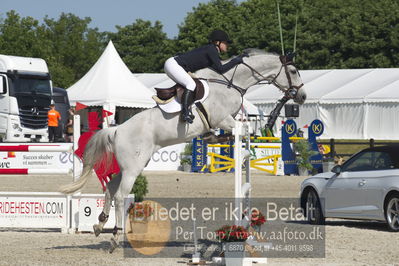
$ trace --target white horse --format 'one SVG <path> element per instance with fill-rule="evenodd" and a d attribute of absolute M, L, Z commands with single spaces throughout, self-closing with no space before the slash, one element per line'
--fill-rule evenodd
<path fill-rule="evenodd" d="M 111 252 L 116 248 L 121 231 L 124 214 L 124 199 L 130 192 L 137 177 L 144 169 L 154 152 L 163 147 L 188 141 L 197 136 L 208 132 L 209 128 L 200 118 L 197 110 L 193 107 L 193 113 L 196 118 L 192 124 L 181 121 L 179 112 L 171 114 L 163 112 L 158 106 L 137 114 L 119 126 L 100 130 L 93 136 L 86 147 L 83 162 L 83 171 L 81 177 L 74 183 L 61 187 L 61 191 L 67 194 L 80 190 L 86 183 L 92 171 L 94 165 L 106 156 L 112 159 L 112 152 L 116 156 L 121 172 L 108 183 L 105 195 L 105 204 L 102 212 L 99 217 L 99 224 L 93 225 L 96 236 L 100 234 L 108 217 L 112 199 L 114 199 L 115 205 L 116 224 L 111 241 Z M 197 72 L 196 76 L 208 79 L 209 87 L 209 94 L 203 104 L 209 115 L 209 121 L 212 128 L 220 128 L 231 133 L 235 123 L 234 116 L 241 107 L 243 95 L 248 88 L 262 81 L 272 83 L 280 89 L 288 97 L 301 104 L 305 101 L 306 97 L 304 90 L 300 89 L 303 84 L 298 71 L 292 63 L 292 58 L 277 55 L 254 49 L 247 50 L 249 57 L 244 57 L 244 63 L 226 73 L 223 77 L 208 68 Z"/>

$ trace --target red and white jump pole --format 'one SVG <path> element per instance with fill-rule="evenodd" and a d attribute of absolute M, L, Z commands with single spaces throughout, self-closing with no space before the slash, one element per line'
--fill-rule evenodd
<path fill-rule="evenodd" d="M 42 144 L 35 145 L 37 144 L 0 145 L 0 152 L 71 152 L 75 151 L 78 147 L 78 140 L 80 136 L 80 116 L 74 116 L 74 140 L 73 145 Z M 74 181 L 78 179 L 79 173 L 79 161 L 76 156 L 73 156 L 73 160 L 74 160 L 72 169 L 64 168 L 51 168 L 47 169 L 43 168 L 0 168 L 0 175 L 66 175 L 73 174 Z"/>
<path fill-rule="evenodd" d="M 0 175 L 54 175 L 69 174 L 73 171 L 70 169 L 37 169 L 19 168 L 15 168 L 13 169 L 0 169 Z"/>
<path fill-rule="evenodd" d="M 5 146 L 0 146 L 0 152 L 69 152 L 71 151 L 71 147 L 64 146 L 58 145 L 9 145 Z"/>

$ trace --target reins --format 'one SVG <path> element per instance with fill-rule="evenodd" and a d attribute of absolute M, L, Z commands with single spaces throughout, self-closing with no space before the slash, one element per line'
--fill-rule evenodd
<path fill-rule="evenodd" d="M 294 65 L 292 61 L 286 56 L 280 56 L 280 60 L 282 64 L 279 71 L 276 75 L 271 75 L 267 77 L 263 75 L 258 71 L 251 66 L 244 62 L 240 63 L 250 69 L 254 73 L 262 78 L 260 79 L 254 77 L 258 80 L 257 84 L 273 84 L 284 93 L 289 94 L 286 96 L 295 97 L 296 93 L 304 84 L 302 83 L 298 86 L 292 85 L 291 75 L 289 74 L 288 65 Z M 224 80 L 220 79 L 208 79 L 208 82 L 216 83 L 220 84 L 225 85 L 229 88 L 233 88 L 239 92 L 242 98 L 244 96 L 247 90 L 238 86 L 233 83 L 234 78 L 238 65 L 237 65 L 234 70 L 232 77 L 229 80 L 225 75 L 221 74 Z M 283 89 L 281 85 L 276 82 L 276 80 L 281 73 L 283 68 L 287 78 L 288 82 L 288 89 Z M 267 81 L 266 83 L 262 83 L 263 81 Z"/>

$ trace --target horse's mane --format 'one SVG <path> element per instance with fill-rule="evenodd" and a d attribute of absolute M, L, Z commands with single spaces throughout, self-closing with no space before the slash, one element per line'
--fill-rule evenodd
<path fill-rule="evenodd" d="M 262 55 L 271 55 L 278 56 L 278 54 L 276 53 L 271 52 L 267 52 L 261 49 L 255 48 L 248 48 L 244 50 L 243 49 L 243 53 L 247 53 L 251 58 L 251 56 Z M 198 70 L 195 74 L 202 77 L 209 77 L 209 75 L 220 77 L 218 76 L 221 76 L 214 71 L 208 68 L 206 68 L 204 69 Z M 223 64 L 233 59 L 236 56 L 234 56 L 230 58 L 222 61 Z"/>
<path fill-rule="evenodd" d="M 278 55 L 275 53 L 267 52 L 261 49 L 255 48 L 248 48 L 243 51 L 243 52 L 249 54 L 249 56 L 262 55 Z"/>

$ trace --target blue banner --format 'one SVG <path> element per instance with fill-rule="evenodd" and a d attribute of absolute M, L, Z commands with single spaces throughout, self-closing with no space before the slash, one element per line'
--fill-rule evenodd
<path fill-rule="evenodd" d="M 192 172 L 201 172 L 201 171 L 207 164 L 207 145 L 203 140 L 201 136 L 199 136 L 193 139 L 192 162 Z"/>
<path fill-rule="evenodd" d="M 316 137 L 318 137 L 322 135 L 324 131 L 324 125 L 321 120 L 315 119 L 308 128 L 308 141 L 310 145 L 312 150 L 316 151 L 318 154 L 315 155 L 310 158 L 310 162 L 315 169 L 316 169 L 318 173 L 322 173 L 323 172 L 322 163 L 323 156 L 321 155 L 319 151 L 317 142 Z"/>
<path fill-rule="evenodd" d="M 297 133 L 297 126 L 295 122 L 295 121 L 290 119 L 290 120 L 285 121 L 284 125 L 282 127 L 282 159 L 284 163 L 284 175 L 297 174 L 298 170 L 296 162 L 296 157 L 294 152 L 291 147 L 291 142 L 289 138 L 293 136 Z"/>

